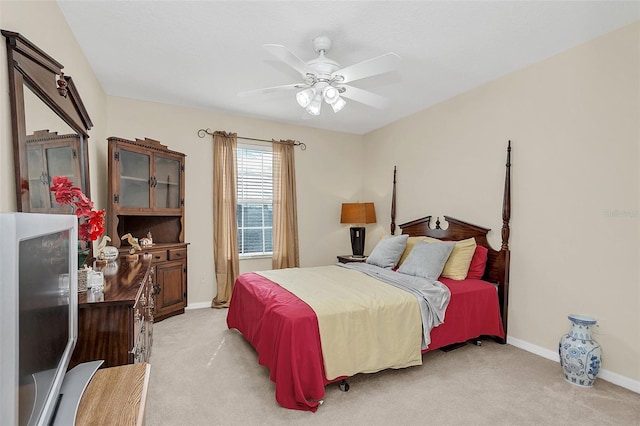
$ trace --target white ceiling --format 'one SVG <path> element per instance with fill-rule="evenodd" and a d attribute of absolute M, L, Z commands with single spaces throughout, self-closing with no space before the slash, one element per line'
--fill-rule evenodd
<path fill-rule="evenodd" d="M 640 19 L 640 2 L 594 1 L 513 1 L 379 1 L 74 1 L 58 0 L 62 11 L 105 91 L 109 95 L 215 110 L 289 123 L 359 134 L 363 134 L 473 88 Z M 311 39 L 318 35 L 328 35 L 333 41 L 333 49 L 326 55 L 344 67 L 389 52 L 395 52 L 402 58 L 398 71 L 357 81 L 353 85 L 390 98 L 390 108 L 379 110 L 351 101 L 337 114 L 325 105 L 320 116 L 312 117 L 296 104 L 294 91 L 243 98 L 237 92 L 299 82 L 301 75 L 273 57 L 261 46 L 268 43 L 284 45 L 304 61 L 316 58 Z"/>

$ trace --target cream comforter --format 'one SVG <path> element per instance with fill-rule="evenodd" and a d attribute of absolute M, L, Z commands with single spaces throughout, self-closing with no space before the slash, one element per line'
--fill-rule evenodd
<path fill-rule="evenodd" d="M 421 364 L 422 321 L 420 308 L 415 296 L 358 271 L 333 265 L 309 268 L 296 268 L 256 272 L 291 292 L 310 306 L 317 315 L 326 377 L 329 381 L 342 376 L 351 376 L 355 374 L 376 372 L 388 368 L 401 368 Z"/>

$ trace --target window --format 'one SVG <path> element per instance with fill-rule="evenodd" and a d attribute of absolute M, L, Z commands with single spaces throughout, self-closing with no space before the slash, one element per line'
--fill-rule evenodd
<path fill-rule="evenodd" d="M 272 245 L 273 180 L 273 155 L 271 146 L 245 145 L 238 144 L 237 151 L 237 209 L 238 247 L 240 256 L 263 255 L 271 255 L 273 250 Z"/>

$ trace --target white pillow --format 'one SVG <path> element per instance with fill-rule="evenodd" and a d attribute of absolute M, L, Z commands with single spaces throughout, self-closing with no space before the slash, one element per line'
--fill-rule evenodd
<path fill-rule="evenodd" d="M 455 245 L 455 242 L 446 242 L 430 243 L 421 241 L 416 244 L 400 267 L 398 268 L 398 272 L 406 274 L 434 280 L 438 279 Z"/>
<path fill-rule="evenodd" d="M 407 242 L 408 236 L 407 234 L 396 236 L 391 236 L 381 239 L 366 260 L 366 263 L 378 266 L 384 268 L 394 268 L 397 264 L 404 251 Z"/>

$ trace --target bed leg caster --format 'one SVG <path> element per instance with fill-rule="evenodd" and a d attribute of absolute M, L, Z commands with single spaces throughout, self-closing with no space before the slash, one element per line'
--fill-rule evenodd
<path fill-rule="evenodd" d="M 479 339 L 476 340 L 474 340 L 473 343 L 475 346 L 482 346 L 482 341 Z"/>
<path fill-rule="evenodd" d="M 348 392 L 349 390 L 349 385 L 347 381 L 343 379 L 339 384 L 339 389 L 344 392 Z"/>

